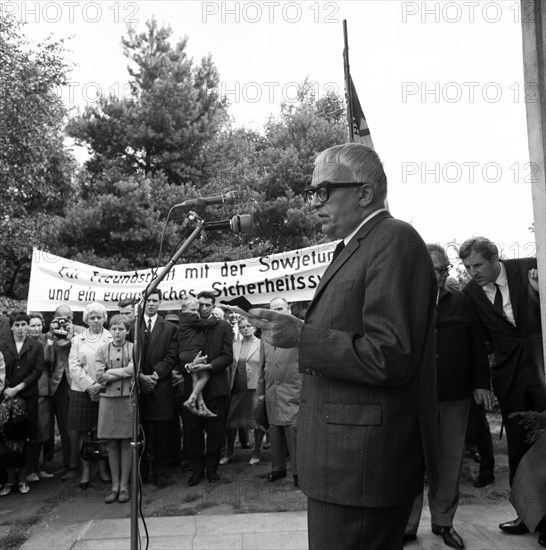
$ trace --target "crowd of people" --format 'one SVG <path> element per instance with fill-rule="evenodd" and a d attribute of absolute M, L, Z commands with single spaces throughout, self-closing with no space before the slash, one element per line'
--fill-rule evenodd
<path fill-rule="evenodd" d="M 54 429 L 56 420 L 63 466 L 59 473 L 64 481 L 78 477 L 80 490 L 89 489 L 95 471 L 103 482 L 112 484 L 104 502 L 128 502 L 130 498 L 131 448 L 135 404 L 134 379 L 135 357 L 133 341 L 137 332 L 141 347 L 140 370 L 138 376 L 140 411 L 144 440 L 139 473 L 143 482 L 153 481 L 159 489 L 168 485 L 168 466 L 179 465 L 189 473 L 188 484 L 193 487 L 206 477 L 208 482 L 219 482 L 218 468 L 233 459 L 236 435 L 243 449 L 255 448 L 250 465 L 259 463 L 262 440 L 271 432 L 272 450 L 279 459 L 273 461 L 270 482 L 286 477 L 286 453 L 288 448 L 294 481 L 297 487 L 295 428 L 301 382 L 296 353 L 289 351 L 290 361 L 285 360 L 281 349 L 273 364 L 275 350 L 255 335 L 256 329 L 247 319 L 215 305 L 215 295 L 209 291 L 183 300 L 180 311 L 159 315 L 161 292 L 155 289 L 147 298 L 141 323 L 137 331 L 134 306 L 120 303 L 119 310 L 109 318 L 103 304 L 92 302 L 85 307 L 82 318 L 85 326 L 74 325 L 72 309 L 66 304 L 58 305 L 47 332 L 42 314 L 20 312 L 10 315 L 10 330 L 0 348 L 0 379 L 2 383 L 2 402 L 19 395 L 24 401 L 26 424 L 24 453 L 6 458 L 0 455 L 0 495 L 5 496 L 16 490 L 27 494 L 32 483 L 53 477 Z M 90 438 L 107 442 L 108 460 L 88 461 L 83 452 L 84 442 Z M 270 420 L 266 426 L 257 424 L 255 419 L 258 402 L 267 404 Z M 271 302 L 277 309 L 289 311 L 289 305 L 281 296 Z M 285 426 L 287 442 L 274 431 L 276 425 Z"/>
<path fill-rule="evenodd" d="M 122 303 L 110 321 L 102 304 L 88 303 L 83 315 L 84 328 L 75 325 L 70 307 L 60 304 L 46 333 L 42 315 L 16 312 L 10 316 L 10 331 L 0 346 L 0 408 L 19 398 L 26 412 L 27 428 L 25 448 L 0 455 L 0 495 L 29 492 L 29 483 L 50 477 L 53 427 L 57 421 L 65 479 L 80 476 L 79 488 L 88 489 L 95 464 L 82 458 L 82 446 L 91 433 L 107 441 L 108 462 L 98 461 L 98 475 L 112 487 L 104 502 L 130 501 L 130 444 L 134 406 L 139 405 L 144 437 L 140 460 L 140 479 L 162 488 L 169 484 L 168 466 L 174 462 L 188 472 L 187 485 L 220 482 L 219 468 L 234 460 L 236 437 L 242 448 L 254 447 L 248 466 L 259 463 L 264 440 L 271 446 L 271 484 L 286 477 L 289 462 L 293 483 L 308 496 L 309 548 L 396 549 L 417 538 L 426 472 L 432 531 L 449 547 L 463 549 L 464 541 L 454 527 L 464 449 L 477 447 L 482 459 L 475 487 L 484 487 L 494 481 L 491 437 L 485 414 L 498 400 L 507 438 L 511 485 L 530 446 L 527 430 L 513 413 L 546 411 L 546 391 L 536 259 L 502 260 L 495 244 L 482 236 L 464 241 L 458 253 L 471 279 L 462 289 L 448 277 L 451 265 L 445 250 L 437 243 L 425 244 L 413 227 L 392 217 L 386 207 L 387 180 L 377 153 L 358 143 L 329 148 L 319 155 L 306 198 L 317 213 L 325 234 L 340 241 L 303 319 L 291 314 L 289 303 L 280 295 L 244 317 L 218 307 L 213 291 L 182 299 L 181 310 L 161 316 L 162 295 L 157 288 L 146 297 L 142 318 L 137 321 L 131 304 Z M 546 547 L 546 520 L 524 521 L 522 509 L 516 519 L 498 525 L 503 532 L 516 535 L 539 530 L 538 544 Z M 138 400 L 134 383 L 137 364 Z"/>

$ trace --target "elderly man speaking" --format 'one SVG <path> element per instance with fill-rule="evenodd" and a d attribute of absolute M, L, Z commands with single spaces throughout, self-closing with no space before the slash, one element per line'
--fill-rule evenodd
<path fill-rule="evenodd" d="M 305 190 L 312 209 L 316 210 L 324 233 L 340 241 L 316 291 L 303 323 L 293 316 L 262 309 L 250 310 L 262 320 L 254 320 L 272 345 L 299 348 L 300 370 L 304 375 L 298 423 L 298 470 L 301 487 L 308 498 L 309 549 L 397 549 L 402 547 L 402 538 L 414 498 L 421 490 L 426 463 L 429 482 L 436 486 L 436 387 L 434 353 L 434 317 L 437 289 L 430 258 L 423 240 L 411 226 L 392 217 L 384 207 L 387 193 L 387 180 L 380 160 L 374 151 L 361 144 L 350 143 L 327 149 L 318 156 L 311 186 Z"/>

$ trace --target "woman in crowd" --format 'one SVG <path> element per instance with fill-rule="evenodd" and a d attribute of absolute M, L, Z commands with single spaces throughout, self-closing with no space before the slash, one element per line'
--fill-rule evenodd
<path fill-rule="evenodd" d="M 87 327 L 83 332 L 74 336 L 69 357 L 69 367 L 71 382 L 71 386 L 67 425 L 71 435 L 71 468 L 77 468 L 80 450 L 87 433 L 97 428 L 99 399 L 102 386 L 96 380 L 96 355 L 99 348 L 112 340 L 110 332 L 104 328 L 107 316 L 105 307 L 101 304 L 94 302 L 85 307 L 83 314 L 83 320 Z M 90 486 L 91 471 L 90 462 L 81 458 L 82 474 L 79 486 L 83 491 Z M 99 476 L 103 482 L 109 482 L 111 479 L 107 472 L 105 461 L 99 461 Z"/>
<path fill-rule="evenodd" d="M 54 434 L 51 401 L 49 389 L 49 384 L 50 372 L 48 363 L 45 362 L 43 371 L 38 381 L 38 412 L 37 435 L 36 441 L 30 444 L 31 450 L 31 459 L 32 471 L 26 476 L 26 480 L 30 482 L 36 482 L 42 479 L 48 479 L 54 476 L 46 471 L 45 467 L 46 461 L 52 461 L 53 457 L 53 436 Z M 43 333 L 44 321 L 42 314 L 38 312 L 31 312 L 29 315 L 29 329 L 28 334 L 33 338 L 40 343 L 44 350 L 47 336 Z M 43 462 L 41 468 L 39 458 L 43 448 Z"/>
<path fill-rule="evenodd" d="M 106 391 L 101 393 L 99 407 L 98 438 L 108 439 L 108 454 L 112 483 L 112 489 L 105 499 L 105 503 L 112 503 L 117 500 L 121 503 L 128 502 L 130 498 L 129 487 L 129 480 L 131 468 L 131 438 L 133 434 L 133 410 L 134 402 L 131 398 L 131 391 L 133 383 L 133 344 L 126 341 L 128 330 L 121 315 L 115 315 L 108 324 L 113 340 L 99 348 L 96 359 L 97 370 L 96 371 L 97 381 L 105 387 Z"/>
<path fill-rule="evenodd" d="M 2 401 L 9 399 L 20 398 L 24 401 L 24 406 L 28 421 L 28 433 L 19 435 L 28 442 L 24 445 L 24 450 L 16 461 L 6 464 L 8 478 L 7 483 L 0 492 L 0 496 L 4 496 L 10 493 L 16 482 L 20 493 L 25 494 L 29 492 L 29 488 L 26 478 L 26 473 L 32 470 L 32 459 L 30 442 L 36 441 L 37 435 L 38 411 L 38 380 L 44 368 L 44 357 L 42 345 L 28 335 L 30 317 L 24 312 L 15 312 L 10 315 L 10 326 L 12 333 L 12 337 L 0 344 L 0 351 L 3 355 L 5 363 L 5 385 L 2 395 Z"/>
<path fill-rule="evenodd" d="M 256 398 L 256 389 L 260 371 L 260 341 L 255 335 L 255 327 L 244 317 L 239 322 L 239 329 L 242 336 L 241 340 L 234 342 L 233 347 L 234 360 L 231 369 L 231 387 L 232 391 L 227 423 L 227 442 L 225 456 L 220 460 L 220 464 L 227 464 L 232 458 L 234 451 L 234 444 L 238 428 L 246 430 L 255 428 L 254 409 Z M 258 438 L 261 443 L 264 433 L 256 428 L 255 433 L 255 445 Z M 259 454 L 250 459 L 251 464 L 259 463 Z"/>

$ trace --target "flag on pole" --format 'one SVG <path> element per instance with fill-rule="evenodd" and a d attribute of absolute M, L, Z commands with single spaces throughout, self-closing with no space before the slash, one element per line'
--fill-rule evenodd
<path fill-rule="evenodd" d="M 347 120 L 349 131 L 349 141 L 362 143 L 373 149 L 374 149 L 369 127 L 364 114 L 350 73 L 348 48 L 347 27 L 346 20 L 343 20 L 344 38 L 344 50 L 343 54 L 344 60 L 345 86 L 345 90 L 347 106 Z"/>
<path fill-rule="evenodd" d="M 360 142 L 373 149 L 374 147 L 369 128 L 358 97 L 352 78 L 349 73 L 348 78 L 350 92 L 347 96 L 348 119 L 353 128 L 353 142 Z"/>

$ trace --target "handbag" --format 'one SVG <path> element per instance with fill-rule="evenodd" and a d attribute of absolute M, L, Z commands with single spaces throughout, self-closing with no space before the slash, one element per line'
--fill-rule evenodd
<path fill-rule="evenodd" d="M 107 440 L 99 439 L 97 436 L 95 429 L 88 432 L 87 436 L 84 440 L 80 451 L 80 455 L 83 460 L 94 462 L 108 459 Z"/>
<path fill-rule="evenodd" d="M 9 467 L 19 467 L 24 465 L 24 455 L 26 444 L 28 443 L 30 434 L 30 425 L 28 417 L 26 413 L 26 406 L 24 400 L 17 396 L 13 398 L 5 398 L 0 404 L 0 462 Z"/>

